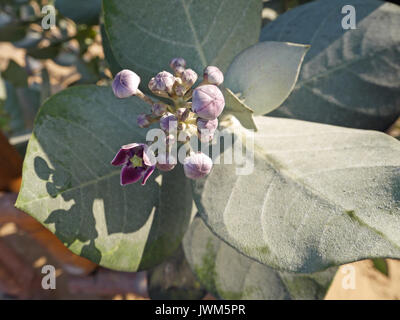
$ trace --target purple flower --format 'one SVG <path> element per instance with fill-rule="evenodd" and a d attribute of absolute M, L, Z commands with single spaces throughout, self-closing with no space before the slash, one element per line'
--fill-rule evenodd
<path fill-rule="evenodd" d="M 119 72 L 115 77 L 112 84 L 112 88 L 115 96 L 119 98 L 126 98 L 136 94 L 141 80 L 137 74 L 132 71 L 126 69 Z"/>
<path fill-rule="evenodd" d="M 171 91 L 175 81 L 175 77 L 170 73 L 165 71 L 162 71 L 150 80 L 149 85 L 149 89 L 152 91 L 168 92 L 169 94 Z"/>
<path fill-rule="evenodd" d="M 196 152 L 198 153 L 192 153 L 189 157 L 185 158 L 183 166 L 184 166 L 184 172 L 186 176 L 187 177 L 191 179 L 197 179 L 202 178 L 209 174 L 212 168 L 213 164 L 211 158 L 201 152 Z"/>
<path fill-rule="evenodd" d="M 214 66 L 209 66 L 205 68 L 203 75 L 204 80 L 209 84 L 218 85 L 222 84 L 224 80 L 224 76 L 220 69 Z"/>
<path fill-rule="evenodd" d="M 167 105 L 163 103 L 157 103 L 152 105 L 152 113 L 156 116 L 158 117 L 163 115 L 167 110 Z"/>
<path fill-rule="evenodd" d="M 198 78 L 198 76 L 196 72 L 194 70 L 190 69 L 187 69 L 183 71 L 181 75 L 182 82 L 188 87 L 192 87 L 196 82 Z"/>
<path fill-rule="evenodd" d="M 168 132 L 177 129 L 178 121 L 175 115 L 171 113 L 167 113 L 163 115 L 160 120 L 160 127 L 163 131 Z"/>
<path fill-rule="evenodd" d="M 125 185 L 137 182 L 139 180 L 142 178 L 142 185 L 144 185 L 149 177 L 155 169 L 155 160 L 154 155 L 147 145 L 143 144 L 135 143 L 122 146 L 111 163 L 112 165 L 117 166 L 122 166 L 120 177 L 120 181 L 121 185 Z"/>
<path fill-rule="evenodd" d="M 198 87 L 193 91 L 192 104 L 192 108 L 195 113 L 200 117 L 204 119 L 211 120 L 216 119 L 222 112 L 225 105 L 224 97 L 222 93 L 217 86 L 213 85 L 205 85 Z"/>
<path fill-rule="evenodd" d="M 150 124 L 150 122 L 148 118 L 148 115 L 144 114 L 139 114 L 137 118 L 137 123 L 140 128 L 145 128 L 149 126 Z"/>

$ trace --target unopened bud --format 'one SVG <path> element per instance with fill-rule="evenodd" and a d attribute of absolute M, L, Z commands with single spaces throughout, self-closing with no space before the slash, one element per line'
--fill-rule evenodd
<path fill-rule="evenodd" d="M 112 88 L 115 96 L 119 98 L 127 98 L 137 94 L 139 85 L 141 80 L 137 74 L 130 70 L 125 69 L 119 72 L 115 77 L 112 84 Z"/>
<path fill-rule="evenodd" d="M 220 69 L 214 66 L 209 66 L 205 68 L 203 75 L 204 81 L 209 84 L 218 85 L 222 84 L 224 80 L 224 76 Z"/>
<path fill-rule="evenodd" d="M 153 104 L 152 107 L 152 113 L 156 116 L 158 117 L 163 115 L 167 110 L 167 105 L 163 103 L 159 102 L 160 103 Z"/>
<path fill-rule="evenodd" d="M 171 73 L 164 71 L 160 72 L 156 76 L 151 79 L 148 86 L 151 91 L 167 92 L 170 93 L 174 84 L 175 80 L 175 78 Z"/>
<path fill-rule="evenodd" d="M 212 159 L 205 154 L 201 152 L 196 152 L 198 153 L 192 153 L 189 157 L 185 158 L 184 163 L 184 172 L 186 176 L 187 177 L 191 179 L 197 179 L 202 178 L 209 174 L 213 166 Z"/>
<path fill-rule="evenodd" d="M 217 118 L 222 112 L 224 108 L 225 104 L 224 96 L 217 86 L 213 85 L 204 85 L 197 88 L 193 91 L 192 106 L 192 110 L 200 117 L 207 120 L 212 120 Z"/>
<path fill-rule="evenodd" d="M 190 69 L 187 69 L 182 72 L 181 77 L 183 84 L 187 86 L 188 87 L 192 87 L 196 82 L 198 78 L 198 76 L 196 72 L 194 70 Z"/>
<path fill-rule="evenodd" d="M 176 114 L 177 116 L 180 121 L 184 121 L 187 120 L 190 114 L 190 109 L 186 108 L 179 108 L 178 110 L 177 108 Z"/>
<path fill-rule="evenodd" d="M 171 113 L 167 113 L 163 115 L 160 120 L 160 127 L 162 130 L 167 132 L 172 131 L 177 129 L 178 123 L 176 116 Z"/>
<path fill-rule="evenodd" d="M 217 129 L 218 125 L 218 119 L 208 120 L 200 118 L 197 118 L 197 124 L 198 130 L 208 130 L 213 132 Z"/>
<path fill-rule="evenodd" d="M 177 68 L 184 69 L 186 66 L 186 62 L 183 58 L 179 57 L 177 58 L 175 58 L 170 61 L 170 66 L 172 70 L 176 71 Z"/>
<path fill-rule="evenodd" d="M 144 114 L 139 114 L 137 118 L 137 122 L 138 126 L 142 128 L 146 128 L 150 125 L 150 121 L 149 120 L 148 115 Z"/>

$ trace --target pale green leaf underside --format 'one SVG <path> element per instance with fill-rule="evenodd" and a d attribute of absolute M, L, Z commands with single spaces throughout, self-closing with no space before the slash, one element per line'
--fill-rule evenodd
<path fill-rule="evenodd" d="M 395 139 L 382 133 L 337 127 L 294 120 L 265 117 L 254 117 L 259 131 L 255 133 L 254 171 L 249 175 L 236 175 L 235 165 L 215 165 L 207 180 L 194 183 L 195 200 L 201 216 L 217 235 L 243 253 L 267 265 L 283 270 L 308 273 L 318 271 L 328 267 L 366 258 L 381 257 L 400 258 L 400 143 Z"/>
<path fill-rule="evenodd" d="M 386 130 L 400 115 L 400 105 L 399 101 L 400 81 L 400 6 L 386 2 L 373 0 L 324 0 L 314 2 L 294 8 L 266 26 L 261 32 L 260 41 L 285 41 L 310 44 L 311 48 L 305 57 L 298 81 L 292 93 L 282 106 L 270 115 L 284 117 L 343 126 L 369 129 Z M 355 6 L 356 29 L 343 30 L 341 21 L 348 15 L 340 13 L 345 5 Z"/>
<path fill-rule="evenodd" d="M 230 66 L 226 74 L 225 81 L 225 86 L 230 89 L 235 93 L 241 92 L 241 98 L 254 111 L 255 115 L 260 115 L 268 113 L 280 106 L 284 100 L 288 97 L 294 86 L 298 77 L 303 59 L 309 47 L 308 45 L 280 42 L 261 42 L 247 49 L 237 56 Z"/>
<path fill-rule="evenodd" d="M 189 67 L 201 74 L 206 65 L 216 65 L 224 71 L 233 59 L 240 51 L 257 42 L 261 24 L 261 0 L 208 0 L 204 1 L 186 0 L 174 0 L 170 1 L 160 0 L 104 0 L 103 3 L 106 29 L 114 55 L 121 66 L 135 71 L 143 78 L 145 87 L 150 77 L 167 68 L 171 59 L 175 57 L 185 57 Z"/>
<path fill-rule="evenodd" d="M 228 88 L 223 88 L 223 90 L 225 101 L 224 115 L 226 114 L 230 114 L 236 117 L 240 122 L 246 129 L 250 129 L 257 130 L 257 128 L 253 119 L 253 115 L 254 111 L 250 108 L 242 101 L 240 100 L 240 96 L 236 95 Z"/>
<path fill-rule="evenodd" d="M 135 97 L 121 100 L 114 97 L 110 87 L 83 86 L 68 89 L 50 98 L 42 107 L 36 119 L 34 131 L 29 144 L 24 164 L 22 188 L 17 201 L 17 207 L 33 216 L 59 237 L 73 252 L 111 269 L 131 271 L 148 268 L 160 262 L 177 248 L 190 220 L 192 201 L 191 195 L 187 191 L 188 183 L 180 167 L 162 176 L 162 187 L 155 181 L 156 171 L 144 187 L 138 183 L 121 188 L 119 178 L 120 168 L 112 166 L 110 162 L 121 145 L 133 142 L 145 142 L 145 130 L 138 128 L 136 124 L 136 117 L 138 113 L 147 111 L 148 106 Z"/>
<path fill-rule="evenodd" d="M 223 299 L 252 299 L 275 300 L 286 299 L 323 299 L 338 268 L 330 268 L 325 271 L 313 274 L 296 274 L 277 271 L 244 256 L 218 238 L 211 232 L 200 218 L 196 218 L 184 238 L 184 248 L 187 259 L 196 275 L 212 294 Z"/>

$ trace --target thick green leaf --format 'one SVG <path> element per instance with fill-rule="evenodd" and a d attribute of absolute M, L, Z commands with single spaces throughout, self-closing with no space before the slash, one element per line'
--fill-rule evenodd
<path fill-rule="evenodd" d="M 245 128 L 250 129 L 257 130 L 256 126 L 253 119 L 253 115 L 254 111 L 250 108 L 240 99 L 240 95 L 235 95 L 229 88 L 224 88 L 223 93 L 224 93 L 225 101 L 224 115 L 226 114 L 230 114 L 235 116 Z"/>
<path fill-rule="evenodd" d="M 298 77 L 303 59 L 309 47 L 308 45 L 280 42 L 274 42 L 273 41 L 259 43 L 247 49 L 237 56 L 230 66 L 226 74 L 225 81 L 225 86 L 230 89 L 235 93 L 241 93 L 240 98 L 253 110 L 255 115 L 262 115 L 270 112 L 279 107 L 288 96 L 293 89 Z"/>
<path fill-rule="evenodd" d="M 203 298 L 206 294 L 205 290 L 201 285 L 192 272 L 186 258 L 181 246 L 173 256 L 165 261 L 148 272 L 148 289 L 150 298 L 160 300 L 194 300 Z"/>
<path fill-rule="evenodd" d="M 119 64 L 124 68 L 132 69 L 143 78 L 143 86 L 146 87 L 148 80 L 157 73 L 167 68 L 171 59 L 175 57 L 183 57 L 187 60 L 188 66 L 201 74 L 205 66 L 214 65 L 226 70 L 232 60 L 240 51 L 257 42 L 261 24 L 261 0 L 235 0 L 231 1 L 213 0 L 194 1 L 190 0 L 173 0 L 169 1 L 161 0 L 104 0 L 103 4 L 105 20 L 105 26 L 112 50 Z"/>
<path fill-rule="evenodd" d="M 144 142 L 146 130 L 136 127 L 136 115 L 149 109 L 141 100 L 133 98 L 120 100 L 114 97 L 110 87 L 83 86 L 70 88 L 48 99 L 40 110 L 35 122 L 35 126 L 28 148 L 24 164 L 22 188 L 17 201 L 17 207 L 30 214 L 58 236 L 60 240 L 74 252 L 111 269 L 131 271 L 146 269 L 159 263 L 177 248 L 189 224 L 192 204 L 191 194 L 187 190 L 189 186 L 181 167 L 162 175 L 161 186 L 155 181 L 156 171 L 144 187 L 138 183 L 121 188 L 119 180 L 120 168 L 113 167 L 110 162 L 121 145 L 136 141 Z"/>
<path fill-rule="evenodd" d="M 105 58 L 107 62 L 111 72 L 114 75 L 121 71 L 122 69 L 116 60 L 111 48 L 109 42 L 104 26 L 104 24 L 101 24 L 100 27 L 102 41 L 102 45 L 104 53 Z"/>
<path fill-rule="evenodd" d="M 79 0 L 56 0 L 55 5 L 58 11 L 64 16 L 69 18 L 73 20 L 79 24 L 97 24 L 99 20 L 99 16 L 101 11 L 101 0 L 87 0 L 83 1 Z"/>
<path fill-rule="evenodd" d="M 344 126 L 369 129 L 386 130 L 400 115 L 400 104 L 399 100 L 400 80 L 400 7 L 390 3 L 373 0 L 344 0 L 328 1 L 320 0 L 290 10 L 268 25 L 262 30 L 261 41 L 285 41 L 310 44 L 311 48 L 305 57 L 298 81 L 292 93 L 282 106 L 270 115 Z M 347 15 L 340 12 L 345 4 L 354 6 L 356 14 L 356 29 L 343 30 L 341 21 Z"/>
<path fill-rule="evenodd" d="M 243 253 L 265 264 L 282 270 L 306 273 L 316 272 L 328 267 L 366 258 L 385 257 L 400 258 L 400 148 L 399 141 L 385 134 L 378 132 L 344 128 L 295 120 L 265 117 L 258 116 L 254 119 L 259 130 L 254 135 L 253 153 L 247 155 L 250 164 L 254 162 L 254 170 L 249 175 L 237 175 L 235 164 L 216 164 L 207 179 L 194 183 L 195 200 L 201 216 L 217 235 Z M 237 123 L 234 127 L 237 139 L 246 132 Z"/>
<path fill-rule="evenodd" d="M 222 241 L 211 232 L 200 218 L 196 218 L 184 238 L 184 248 L 186 256 L 192 268 L 200 280 L 212 294 L 223 299 L 306 299 L 323 299 L 338 268 L 330 268 L 325 271 L 313 274 L 296 274 L 277 271 L 244 256 Z"/>

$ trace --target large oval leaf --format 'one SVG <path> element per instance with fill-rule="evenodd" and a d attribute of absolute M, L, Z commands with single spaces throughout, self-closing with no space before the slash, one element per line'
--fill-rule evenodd
<path fill-rule="evenodd" d="M 265 117 L 254 117 L 259 131 L 254 134 L 254 171 L 248 175 L 236 175 L 235 164 L 215 165 L 212 172 L 205 181 L 199 181 L 194 184 L 195 200 L 201 216 L 216 234 L 243 253 L 263 263 L 282 270 L 307 273 L 315 272 L 328 267 L 366 258 L 381 257 L 400 258 L 400 142 L 384 133 L 344 128 L 295 120 Z M 238 123 L 236 133 L 245 132 Z M 253 161 L 249 152 L 249 163 Z"/>
<path fill-rule="evenodd" d="M 225 81 L 225 86 L 235 93 L 241 93 L 240 98 L 253 110 L 255 115 L 260 115 L 268 113 L 280 106 L 284 100 L 288 97 L 296 82 L 300 71 L 301 64 L 309 46 L 300 44 L 270 41 L 259 43 L 247 49 L 237 56 L 230 66 L 226 74 Z"/>
<path fill-rule="evenodd" d="M 244 256 L 215 236 L 206 226 L 200 218 L 196 218 L 184 238 L 184 248 L 187 259 L 196 275 L 212 294 L 223 299 L 274 299 L 323 299 L 338 268 L 330 268 L 325 271 L 313 274 L 296 274 L 277 271 Z"/>
<path fill-rule="evenodd" d="M 188 66 L 201 74 L 206 65 L 215 65 L 225 70 L 236 54 L 256 42 L 260 31 L 261 21 L 261 0 L 236 0 L 232 1 L 210 0 L 195 1 L 185 0 L 174 0 L 170 1 L 160 0 L 145 1 L 141 0 L 104 0 L 103 4 L 106 29 L 112 50 L 118 62 L 122 67 L 132 69 L 145 79 L 144 84 L 145 86 L 150 77 L 166 68 L 173 57 L 183 57 L 188 61 Z"/>
<path fill-rule="evenodd" d="M 29 144 L 24 164 L 22 188 L 17 201 L 17 207 L 33 216 L 58 236 L 72 251 L 108 268 L 131 271 L 148 268 L 159 263 L 177 248 L 190 221 L 192 202 L 191 195 L 187 192 L 188 184 L 181 167 L 161 176 L 161 186 L 151 177 L 145 186 L 138 184 L 121 187 L 119 180 L 119 168 L 112 167 L 110 162 L 121 145 L 136 141 L 144 142 L 146 130 L 138 128 L 136 124 L 137 113 L 145 112 L 148 107 L 138 99 L 133 98 L 121 100 L 114 97 L 110 87 L 83 86 L 68 89 L 50 98 L 42 107 L 35 121 L 35 128 Z"/>
<path fill-rule="evenodd" d="M 311 47 L 305 58 L 298 81 L 292 93 L 280 108 L 270 115 L 344 126 L 369 129 L 386 130 L 400 115 L 400 32 L 400 7 L 390 3 L 373 0 L 344 0 L 326 1 L 323 0 L 300 6 L 284 14 L 263 28 L 260 41 L 285 41 L 310 44 Z M 355 7 L 356 29 L 344 30 L 341 24 L 346 15 L 341 13 L 344 5 L 351 5 Z"/>

